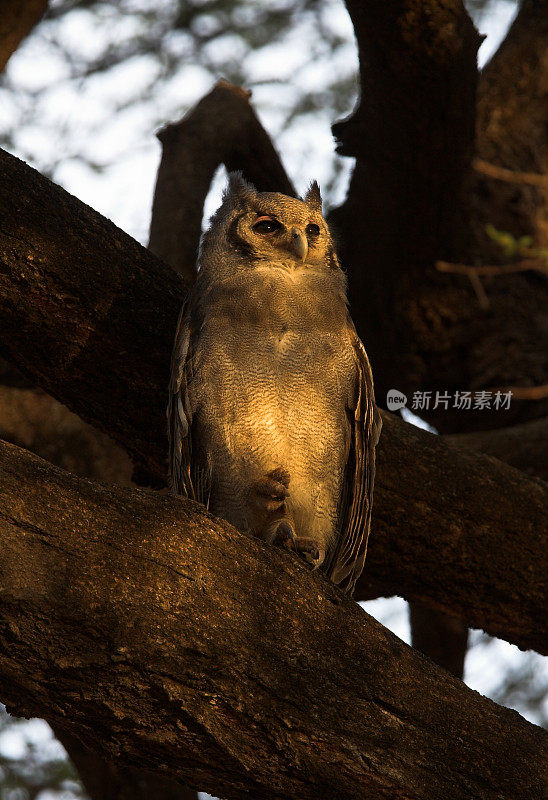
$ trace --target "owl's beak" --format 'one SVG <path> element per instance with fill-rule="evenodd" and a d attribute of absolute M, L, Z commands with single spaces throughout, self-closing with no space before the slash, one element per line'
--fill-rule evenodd
<path fill-rule="evenodd" d="M 300 260 L 305 261 L 308 253 L 308 242 L 305 234 L 298 228 L 292 228 L 289 234 L 290 238 L 289 245 L 289 250 Z"/>

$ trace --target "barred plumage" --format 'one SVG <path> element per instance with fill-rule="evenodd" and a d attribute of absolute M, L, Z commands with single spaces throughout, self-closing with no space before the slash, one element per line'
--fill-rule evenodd
<path fill-rule="evenodd" d="M 339 266 L 329 230 L 322 216 L 319 188 L 314 183 L 303 201 L 274 193 L 258 193 L 237 174 L 230 177 L 228 190 L 200 245 L 198 278 L 181 312 L 173 354 L 169 408 L 170 469 L 172 489 L 201 502 L 247 534 L 291 546 L 351 594 L 363 567 L 371 516 L 376 446 L 382 421 L 374 403 L 373 382 L 368 359 L 348 313 L 344 275 Z"/>

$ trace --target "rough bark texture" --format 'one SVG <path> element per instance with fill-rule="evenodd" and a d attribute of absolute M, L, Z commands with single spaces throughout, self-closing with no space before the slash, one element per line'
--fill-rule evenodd
<path fill-rule="evenodd" d="M 0 189 L 0 211 L 6 224 L 0 233 L 0 345 L 11 359 L 86 419 L 107 432 L 138 457 L 159 483 L 165 474 L 165 398 L 172 338 L 183 289 L 176 274 L 104 219 L 6 153 L 1 155 L 2 186 L 20 184 L 21 192 L 15 197 Z M 492 459 L 449 447 L 437 438 L 387 415 L 379 451 L 372 541 L 362 593 L 399 594 L 453 614 L 474 625 L 524 646 L 544 651 L 545 548 L 543 538 L 545 486 Z M 78 235 L 71 229 L 76 219 Z"/>
<path fill-rule="evenodd" d="M 43 713 L 118 762 L 180 780 L 227 798 L 376 798 L 536 800 L 546 791 L 546 733 L 472 691 L 399 640 L 289 553 L 246 538 L 190 501 L 150 491 L 107 487 L 70 475 L 11 445 L 0 445 L 3 479 L 0 491 L 2 618 L 0 625 L 0 689 L 11 711 L 29 716 Z"/>
<path fill-rule="evenodd" d="M 58 725 L 53 725 L 54 732 L 69 754 L 84 787 L 91 800 L 197 800 L 197 794 L 195 790 L 187 788 L 171 778 L 163 778 L 150 771 L 125 765 L 121 766 L 119 758 L 114 757 L 109 753 L 98 756 L 96 750 L 90 749 L 90 742 L 85 746 L 77 737 Z"/>
<path fill-rule="evenodd" d="M 472 189 L 470 165 L 474 149 L 475 95 L 475 53 L 479 40 L 460 2 L 364 3 L 348 1 L 360 50 L 362 101 L 350 119 L 334 127 L 342 152 L 356 156 L 357 162 L 346 203 L 332 215 L 334 221 L 344 234 L 342 256 L 349 273 L 353 313 L 372 362 L 380 404 L 388 388 L 398 388 L 410 395 L 415 390 L 491 389 L 500 386 L 545 384 L 548 380 L 544 348 L 547 332 L 547 284 L 543 275 L 530 273 L 482 278 L 491 306 L 483 310 L 468 277 L 438 273 L 433 266 L 438 258 L 468 263 L 478 246 L 473 226 L 466 228 Z M 540 171 L 546 125 L 546 15 L 541 3 L 526 2 L 508 37 L 513 46 L 503 46 L 480 81 L 477 153 L 488 160 L 505 151 L 501 166 Z M 499 427 L 547 416 L 547 401 L 514 401 L 509 412 L 425 410 L 422 414 L 443 433 Z M 492 223 L 500 222 L 496 207 L 507 207 L 509 186 L 483 177 L 476 189 L 476 205 L 487 182 L 491 195 L 482 207 Z M 531 218 L 527 226 L 510 228 L 519 235 L 540 229 Z M 528 205 L 534 221 L 544 213 L 542 203 Z M 356 219 L 360 220 L 359 236 L 352 236 Z M 511 127 L 496 124 L 502 117 Z M 484 257 L 490 264 L 491 250 Z"/>
<path fill-rule="evenodd" d="M 409 618 L 412 645 L 456 677 L 462 680 L 464 675 L 464 667 L 468 641 L 468 627 L 459 619 L 444 613 L 440 613 L 416 603 L 409 603 Z"/>
<path fill-rule="evenodd" d="M 484 231 L 486 221 L 519 236 L 530 232 L 541 246 L 545 241 L 547 204 L 539 189 L 471 175 L 472 154 L 514 170 L 542 172 L 546 165 L 547 18 L 545 4 L 526 1 L 501 50 L 480 78 L 475 148 L 474 143 L 477 36 L 460 2 L 388 4 L 350 2 L 346 3 L 353 21 L 360 52 L 361 103 L 350 119 L 333 127 L 343 153 L 356 156 L 357 161 L 346 203 L 331 216 L 342 232 L 343 260 L 348 270 L 353 315 L 372 361 L 378 400 L 383 405 L 387 390 L 449 392 L 546 383 L 547 287 L 544 275 L 530 273 L 481 279 L 489 308 L 483 308 L 469 277 L 438 274 L 433 266 L 440 257 L 469 263 L 501 261 Z M 499 427 L 548 414 L 547 402 L 514 401 L 509 412 L 463 411 L 425 409 L 421 414 L 444 433 Z M 439 614 L 431 619 L 431 646 L 424 634 L 429 625 L 421 624 L 412 639 L 435 658 L 439 652 L 439 637 L 450 643 L 455 622 L 450 618 L 443 633 Z M 464 630 L 454 634 L 450 662 L 463 662 Z M 545 457 L 528 464 L 528 471 L 540 475 Z M 412 609 L 411 622 L 425 621 L 425 609 Z M 358 236 L 353 235 L 357 218 L 361 221 Z"/>
<path fill-rule="evenodd" d="M 187 280 L 192 281 L 196 271 L 197 246 L 200 237 L 203 205 L 216 169 L 222 163 L 228 171 L 241 170 L 259 191 L 278 191 L 291 195 L 295 192 L 268 135 L 257 118 L 249 102 L 250 93 L 221 80 L 180 122 L 165 127 L 159 135 L 162 146 L 162 157 L 158 173 L 153 205 L 149 245 L 150 250 L 169 264 Z"/>
<path fill-rule="evenodd" d="M 2 0 L 0 11 L 0 73 L 4 68 L 10 57 L 14 53 L 21 42 L 30 32 L 42 16 L 47 7 L 47 0 L 26 0 L 22 2 L 18 0 Z"/>
<path fill-rule="evenodd" d="M 548 417 L 521 425 L 492 431 L 481 431 L 444 437 L 445 441 L 457 446 L 482 452 L 494 457 L 532 476 L 538 477 L 544 480 L 548 480 L 548 460 L 545 456 L 548 452 Z"/>
<path fill-rule="evenodd" d="M 184 289 L 181 279 L 125 233 L 12 156 L 4 152 L 0 156 L 0 216 L 3 222 L 0 238 L 0 344 L 3 354 L 52 394 L 90 423 L 97 425 L 126 447 L 135 459 L 152 464 L 157 475 L 165 475 L 165 389 L 167 385 L 171 344 Z"/>
<path fill-rule="evenodd" d="M 125 450 L 116 444 L 107 436 L 84 422 L 56 400 L 38 389 L 0 386 L 0 439 L 22 446 L 52 463 L 78 475 L 130 487 L 133 465 Z M 197 800 L 196 792 L 179 784 L 138 769 L 120 767 L 118 763 L 99 756 L 59 725 L 54 725 L 54 732 L 67 751 L 91 800 Z"/>
<path fill-rule="evenodd" d="M 38 389 L 0 386 L 0 439 L 16 444 L 33 452 L 54 464 L 79 475 L 127 486 L 131 485 L 133 465 L 125 450 L 118 446 L 107 436 L 84 422 L 56 400 Z"/>

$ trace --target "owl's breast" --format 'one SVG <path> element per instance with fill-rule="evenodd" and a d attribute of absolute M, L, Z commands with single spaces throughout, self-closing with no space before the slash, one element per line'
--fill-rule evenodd
<path fill-rule="evenodd" d="M 202 323 L 193 361 L 193 376 L 189 384 L 195 415 L 195 431 L 200 457 L 213 471 L 213 507 L 236 524 L 239 514 L 226 511 L 234 505 L 240 514 L 251 485 L 280 466 L 290 474 L 290 505 L 297 527 L 316 526 L 322 541 L 327 541 L 335 529 L 343 475 L 351 440 L 348 406 L 356 379 L 356 363 L 349 327 L 340 313 L 330 325 L 318 308 L 319 325 L 314 320 L 309 303 L 307 312 L 295 313 L 299 303 L 284 306 L 278 293 L 272 301 L 265 299 L 266 310 L 260 316 L 258 307 L 248 302 L 208 308 Z"/>
<path fill-rule="evenodd" d="M 196 353 L 194 378 L 190 387 L 203 429 L 207 429 L 207 436 L 223 442 L 223 447 L 236 458 L 242 453 L 253 456 L 270 468 L 291 463 L 295 471 L 300 471 L 301 467 L 319 471 L 325 459 L 345 458 L 348 434 L 347 410 L 350 387 L 354 385 L 356 368 L 351 346 L 337 333 L 322 333 L 312 337 L 283 326 L 270 330 L 248 325 L 222 324 L 218 321 L 216 326 L 202 331 L 200 345 Z"/>

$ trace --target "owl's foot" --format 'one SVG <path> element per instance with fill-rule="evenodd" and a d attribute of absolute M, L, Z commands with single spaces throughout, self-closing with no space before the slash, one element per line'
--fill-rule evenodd
<path fill-rule="evenodd" d="M 295 534 L 291 525 L 288 521 L 284 519 L 280 522 L 277 525 L 272 544 L 286 547 L 289 549 L 294 549 L 294 543 L 296 540 Z"/>
<path fill-rule="evenodd" d="M 284 519 L 278 524 L 273 544 L 284 546 L 295 551 L 303 557 L 311 565 L 315 568 L 319 567 L 323 563 L 325 556 L 325 550 L 319 547 L 318 543 L 313 538 L 300 537 L 296 537 L 294 532 L 290 524 Z"/>
<path fill-rule="evenodd" d="M 325 550 L 319 547 L 318 543 L 314 539 L 302 537 L 297 537 L 294 541 L 293 545 L 296 552 L 303 556 L 305 560 L 314 567 L 316 568 L 320 566 L 324 560 L 325 556 Z"/>
<path fill-rule="evenodd" d="M 265 511 L 272 512 L 280 510 L 289 494 L 288 487 L 290 479 L 289 473 L 280 466 L 266 475 L 266 476 L 255 483 L 253 488 L 261 506 Z"/>

